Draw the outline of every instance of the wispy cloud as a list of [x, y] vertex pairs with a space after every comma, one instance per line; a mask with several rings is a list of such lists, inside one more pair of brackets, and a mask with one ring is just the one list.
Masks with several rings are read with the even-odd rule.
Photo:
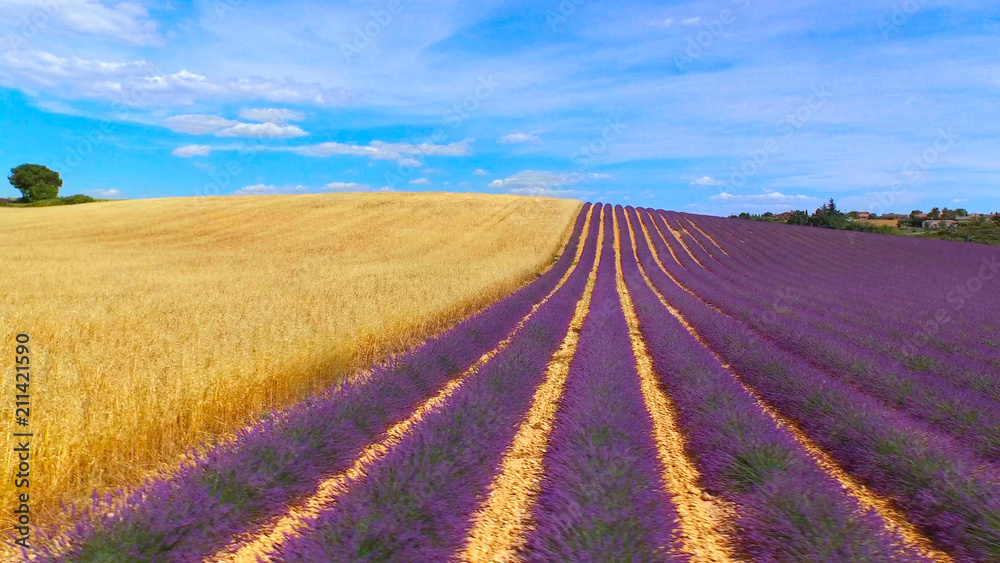
[[186, 145], [172, 150], [172, 155], [182, 158], [190, 158], [196, 156], [207, 156], [211, 153], [212, 147], [208, 145]]
[[704, 176], [691, 182], [690, 181], [690, 185], [703, 186], [716, 186], [723, 185], [726, 183], [716, 179], [709, 176]]
[[162, 40], [158, 32], [158, 24], [151, 18], [147, 9], [142, 4], [135, 2], [117, 2], [106, 5], [98, 0], [4, 0], [0, 5], [0, 20], [7, 19], [21, 20], [26, 28], [30, 26], [41, 27], [66, 32], [107, 37], [126, 43], [138, 45], [161, 44]]
[[430, 185], [431, 181], [427, 178], [419, 178], [410, 181], [410, 184], [415, 185]]
[[240, 113], [240, 118], [250, 121], [265, 123], [283, 124], [289, 121], [301, 121], [305, 117], [303, 113], [295, 110], [274, 108], [254, 108], [252, 109], [243, 109]]
[[173, 116], [165, 120], [164, 124], [173, 131], [195, 135], [212, 134], [219, 137], [291, 138], [305, 136], [309, 134], [296, 125], [281, 125], [273, 122], [255, 123], [248, 123], [225, 119], [219, 116], [200, 114], [188, 114]]
[[548, 171], [525, 170], [517, 173], [507, 178], [494, 180], [489, 184], [490, 188], [503, 190], [512, 193], [523, 195], [564, 197], [573, 197], [576, 192], [569, 187], [580, 183], [586, 180], [597, 180], [610, 178], [609, 174], [595, 173], [560, 173]]
[[332, 182], [319, 187], [314, 187], [302, 185], [289, 185], [279, 186], [267, 184], [257, 184], [247, 186], [236, 191], [233, 195], [265, 195], [288, 194], [344, 192], [388, 191], [388, 188], [383, 188], [376, 190], [369, 185], [361, 183], [345, 182]]
[[116, 198], [121, 195], [119, 189], [97, 189], [95, 190], [87, 190], [86, 194], [99, 198]]
[[710, 201], [725, 205], [726, 209], [736, 211], [764, 211], [781, 212], [794, 209], [801, 209], [820, 202], [819, 198], [803, 194], [786, 194], [771, 190], [765, 190], [761, 193], [753, 194], [735, 194], [728, 192], [722, 192], [709, 197]]
[[515, 132], [503, 136], [500, 140], [501, 143], [514, 144], [533, 142], [539, 140], [538, 132]]
[[362, 156], [377, 160], [397, 160], [418, 163], [417, 157], [436, 157], [443, 156], [452, 157], [467, 156], [471, 154], [471, 139], [453, 143], [445, 144], [422, 143], [418, 144], [402, 143], [390, 143], [379, 141], [373, 141], [367, 145], [361, 145], [336, 142], [329, 142], [293, 148], [293, 151], [306, 156], [323, 157], [338, 155]]
[[344, 101], [348, 95], [341, 89], [332, 89], [288, 79], [274, 80], [257, 77], [217, 80], [182, 69], [171, 73], [165, 73], [146, 60], [122, 61], [111, 61], [58, 56], [46, 51], [11, 49], [0, 54], [0, 83], [10, 87], [46, 90], [68, 99], [99, 99], [132, 107], [163, 106], [189, 106], [200, 100], [233, 98], [290, 103], [309, 103], [319, 105], [328, 105]]

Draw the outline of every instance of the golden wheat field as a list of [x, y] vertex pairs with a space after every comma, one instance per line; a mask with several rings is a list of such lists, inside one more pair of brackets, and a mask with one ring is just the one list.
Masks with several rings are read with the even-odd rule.
[[[511, 196], [460, 194], [322, 194], [314, 195], [155, 199], [31, 209], [0, 209], [0, 333], [5, 387], [13, 390], [15, 334], [30, 334], [33, 522], [55, 519], [60, 500], [85, 500], [91, 491], [133, 486], [152, 473], [174, 466], [189, 447], [247, 424], [268, 409], [285, 406], [389, 355], [405, 349], [527, 282], [551, 264], [568, 235], [580, 202]], [[8, 519], [14, 499], [13, 479], [0, 484], [0, 511]], [[6, 431], [0, 474], [15, 474], [10, 436]], [[3, 401], [0, 416], [13, 421], [13, 401]]]

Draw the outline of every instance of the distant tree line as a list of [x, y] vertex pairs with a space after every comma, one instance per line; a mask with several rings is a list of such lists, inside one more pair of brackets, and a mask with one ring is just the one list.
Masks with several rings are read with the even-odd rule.
[[[825, 228], [869, 232], [890, 233], [896, 229], [892, 227], [852, 221], [851, 214], [856, 218], [856, 213], [848, 214], [838, 208], [833, 198], [830, 198], [828, 202], [816, 210], [811, 215], [805, 210], [795, 210], [785, 214], [781, 218], [769, 212], [759, 215], [754, 215], [743, 212], [729, 217], [769, 222], [783, 222], [787, 224]], [[871, 214], [868, 219], [876, 219], [877, 215]]]
[[[898, 227], [888, 225], [877, 225], [870, 222], [879, 219], [879, 215], [872, 213], [868, 214], [867, 221], [860, 221], [858, 212], [845, 213], [838, 208], [832, 197], [828, 202], [810, 214], [804, 210], [797, 210], [775, 215], [774, 213], [752, 214], [744, 212], [730, 217], [739, 219], [769, 222], [780, 222], [793, 225], [889, 234], [916, 234], [899, 227], [920, 228], [926, 220], [955, 220], [960, 217], [969, 217], [968, 211], [963, 208], [952, 209], [935, 207], [925, 214], [920, 210], [914, 210], [907, 216], [884, 213], [883, 217], [897, 220]], [[937, 230], [919, 233], [923, 237], [991, 244], [1000, 244], [1000, 214], [990, 216], [980, 216], [949, 229]]]

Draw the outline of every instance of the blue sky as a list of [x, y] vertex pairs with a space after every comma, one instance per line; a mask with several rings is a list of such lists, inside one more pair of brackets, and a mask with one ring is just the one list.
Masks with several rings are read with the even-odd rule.
[[[33, 161], [60, 170], [66, 183], [62, 192], [125, 198], [254, 193], [292, 193], [370, 190], [457, 191], [551, 195], [716, 214], [816, 207], [833, 196], [846, 208], [905, 212], [934, 205], [1000, 211], [1000, 126], [1000, 8], [991, 2], [914, 0], [843, 2], [727, 0], [689, 2], [366, 0], [340, 2], [231, 0], [180, 1], [4, 0], [0, 5], [0, 168]], [[5, 183], [0, 197], [19, 195]]]

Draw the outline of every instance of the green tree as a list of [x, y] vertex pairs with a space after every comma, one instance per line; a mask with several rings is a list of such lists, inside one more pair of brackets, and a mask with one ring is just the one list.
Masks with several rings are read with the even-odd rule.
[[847, 216], [837, 208], [832, 197], [828, 203], [819, 208], [815, 212], [809, 219], [809, 224], [813, 226], [838, 229], [843, 227], [847, 222]]
[[936, 207], [933, 207], [929, 213], [928, 211], [928, 219], [940, 219], [941, 215], [941, 213], [940, 208]]
[[11, 175], [7, 178], [15, 188], [22, 192], [24, 199], [30, 202], [57, 197], [59, 189], [64, 184], [58, 173], [44, 166], [35, 164], [24, 164], [11, 169]]
[[958, 216], [967, 216], [969, 215], [968, 211], [964, 208], [957, 208], [954, 213]]
[[809, 225], [809, 216], [807, 212], [802, 210], [794, 210], [791, 216], [787, 219], [786, 223], [794, 225]]

